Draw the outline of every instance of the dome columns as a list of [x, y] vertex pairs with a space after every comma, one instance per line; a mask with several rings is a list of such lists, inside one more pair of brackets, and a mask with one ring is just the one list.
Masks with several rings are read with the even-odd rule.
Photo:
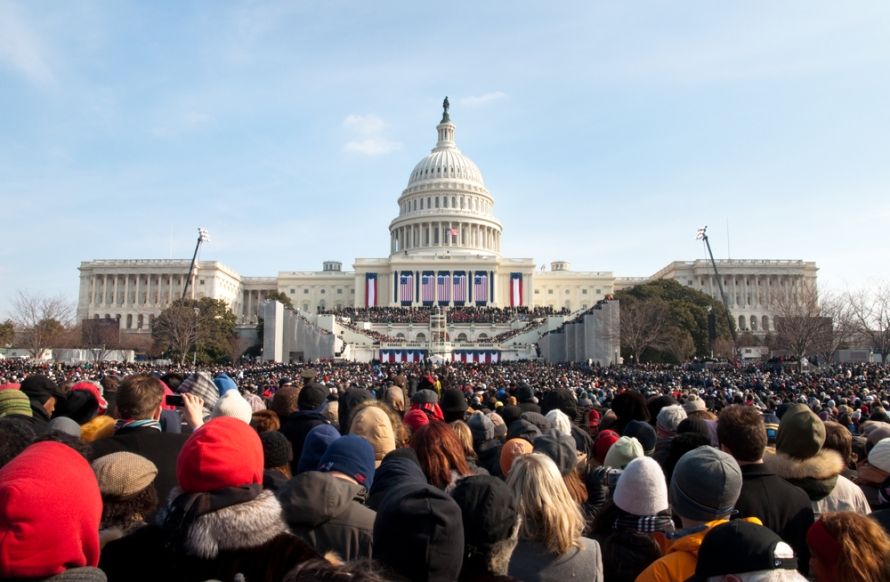
[[456, 220], [444, 220], [407, 224], [393, 228], [391, 232], [391, 253], [439, 248], [448, 249], [452, 248], [470, 251], [477, 250], [499, 253], [501, 249], [501, 230], [491, 226]]

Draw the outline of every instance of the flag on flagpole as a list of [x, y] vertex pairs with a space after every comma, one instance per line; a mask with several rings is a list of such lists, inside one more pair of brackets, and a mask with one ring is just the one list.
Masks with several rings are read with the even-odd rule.
[[697, 229], [696, 238], [696, 240], [703, 240], [706, 236], [706, 232], [707, 226], [705, 226], [705, 227]]
[[448, 234], [453, 237], [457, 237], [459, 233], [457, 229], [454, 227], [452, 227], [448, 229]]

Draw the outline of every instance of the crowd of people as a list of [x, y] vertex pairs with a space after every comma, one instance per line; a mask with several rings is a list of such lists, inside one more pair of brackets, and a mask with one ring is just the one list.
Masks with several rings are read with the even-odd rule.
[[571, 578], [612, 581], [759, 580], [873, 581], [890, 579], [890, 366], [866, 364], [791, 371], [757, 365], [710, 368], [693, 363], [683, 366], [602, 367], [518, 362], [490, 364], [259, 364], [190, 370], [146, 364], [69, 366], [0, 361], [0, 580], [181, 580], [185, 581], [422, 580], [544, 581]]
[[487, 306], [458, 306], [448, 307], [428, 306], [418, 306], [410, 308], [394, 307], [371, 307], [367, 308], [345, 307], [323, 310], [319, 313], [333, 314], [341, 318], [347, 318], [356, 322], [367, 322], [385, 324], [429, 324], [431, 314], [438, 312], [445, 314], [449, 322], [465, 324], [507, 324], [514, 320], [537, 319], [554, 315], [568, 315], [569, 311], [565, 308], [558, 310], [548, 306], [531, 308], [524, 306], [507, 308]]

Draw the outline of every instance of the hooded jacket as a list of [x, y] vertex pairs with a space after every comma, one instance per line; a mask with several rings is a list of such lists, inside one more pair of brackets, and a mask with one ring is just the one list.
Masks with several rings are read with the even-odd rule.
[[774, 455], [765, 455], [764, 462], [766, 469], [776, 474], [804, 490], [812, 502], [817, 502], [828, 496], [833, 490], [844, 467], [843, 460], [838, 452], [828, 449], [822, 449], [816, 455], [806, 459], [795, 458], [785, 453], [778, 452]]
[[306, 436], [313, 427], [329, 422], [322, 412], [315, 410], [307, 410], [305, 411], [297, 411], [288, 416], [281, 427], [280, 432], [286, 436], [292, 445], [293, 459], [291, 463], [291, 467], [292, 473], [296, 473]]
[[362, 486], [327, 473], [308, 471], [296, 476], [278, 493], [284, 512], [284, 518], [295, 535], [313, 547], [321, 554], [333, 551], [346, 561], [358, 558], [369, 558], [371, 554], [375, 512], [363, 505], [365, 490]]
[[375, 472], [373, 483], [368, 497], [367, 506], [374, 511], [378, 511], [388, 493], [402, 482], [427, 482], [426, 477], [415, 458], [390, 455], [386, 458]]

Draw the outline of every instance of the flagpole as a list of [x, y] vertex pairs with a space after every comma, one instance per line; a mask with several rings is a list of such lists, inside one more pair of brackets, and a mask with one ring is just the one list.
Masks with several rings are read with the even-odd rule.
[[722, 301], [725, 307], [727, 323], [733, 340], [734, 346], [737, 344], [737, 337], [728, 305], [726, 296], [715, 260], [710, 246], [708, 237], [706, 233], [707, 226], [706, 226], [698, 230], [697, 237], [698, 239], [703, 240], [706, 245], [715, 275]]
[[203, 242], [209, 241], [209, 235], [207, 230], [199, 227], [198, 230], [198, 236], [195, 249], [185, 283], [183, 288], [182, 299], [186, 299], [187, 292], [192, 278], [192, 274], [195, 268], [197, 255], [201, 244]]

